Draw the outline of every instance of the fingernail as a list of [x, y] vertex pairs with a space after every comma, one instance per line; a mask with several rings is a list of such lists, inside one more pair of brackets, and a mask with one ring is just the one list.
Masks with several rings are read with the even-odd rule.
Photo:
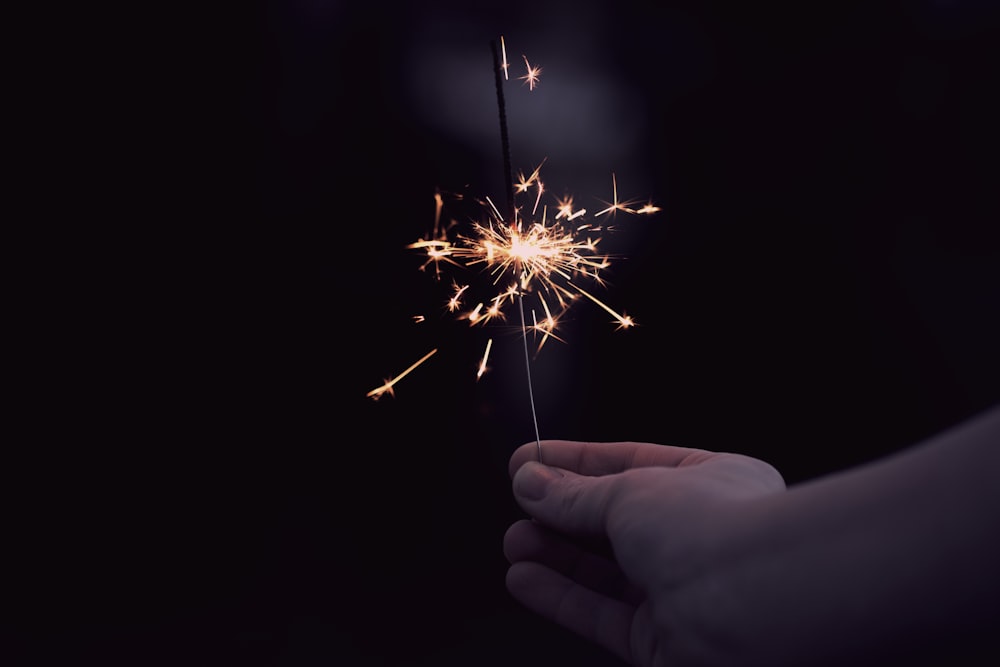
[[545, 496], [549, 483], [553, 480], [563, 477], [563, 473], [559, 470], [536, 462], [527, 462], [515, 476], [515, 492], [526, 499], [539, 500]]

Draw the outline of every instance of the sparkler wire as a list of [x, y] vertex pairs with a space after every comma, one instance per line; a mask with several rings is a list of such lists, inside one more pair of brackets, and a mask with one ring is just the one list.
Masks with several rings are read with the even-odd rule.
[[530, 361], [530, 357], [528, 349], [523, 301], [520, 297], [519, 302], [524, 347], [527, 381], [530, 402], [532, 413], [532, 417], [536, 438], [538, 461], [541, 462], [541, 457], [540, 438], [532, 388]]
[[514, 224], [516, 212], [514, 196], [513, 174], [506, 114], [506, 110], [503, 91], [502, 66], [495, 41], [491, 41], [495, 75], [495, 85], [497, 97], [501, 136], [502, 152], [504, 163], [504, 170], [505, 188], [507, 200], [508, 218], [510, 224]]
[[[503, 81], [502, 74], [504, 67], [500, 59], [496, 41], [491, 41], [500, 127], [505, 186], [508, 208], [508, 224], [516, 226], [516, 211], [511, 154], [507, 123], [505, 102], [503, 92]], [[523, 289], [518, 293], [522, 333], [524, 344], [526, 370], [529, 400], [531, 408], [533, 425], [535, 430], [538, 461], [541, 462], [541, 453], [540, 438], [532, 386], [530, 357], [527, 342], [527, 336], [523, 300]]]

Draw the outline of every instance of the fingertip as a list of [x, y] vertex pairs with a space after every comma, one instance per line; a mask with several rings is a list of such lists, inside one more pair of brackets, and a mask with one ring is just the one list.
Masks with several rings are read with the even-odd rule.
[[522, 603], [526, 603], [530, 600], [532, 591], [537, 588], [546, 571], [544, 567], [536, 563], [528, 561], [522, 561], [511, 564], [505, 575], [505, 586], [509, 593]]
[[549, 485], [565, 476], [564, 472], [557, 468], [533, 461], [528, 461], [518, 470], [513, 481], [513, 493], [520, 499], [530, 501], [538, 501], [544, 499], [548, 492]]
[[520, 446], [514, 451], [509, 460], [508, 472], [511, 479], [525, 462], [538, 460], [538, 451], [541, 445], [536, 441], [530, 441]]
[[518, 597], [516, 593], [519, 589], [518, 586], [520, 579], [521, 571], [519, 567], [520, 563], [512, 563], [508, 568], [505, 577], [505, 587], [509, 593], [516, 598]]
[[508, 562], [512, 564], [519, 560], [519, 555], [523, 550], [522, 544], [525, 540], [526, 530], [530, 530], [532, 521], [525, 519], [515, 521], [506, 531], [503, 538], [503, 549], [504, 555]]

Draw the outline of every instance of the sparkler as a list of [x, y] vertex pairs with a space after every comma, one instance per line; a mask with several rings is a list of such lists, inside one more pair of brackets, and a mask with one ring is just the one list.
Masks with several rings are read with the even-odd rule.
[[[613, 228], [597, 219], [612, 220], [617, 214], [648, 215], [661, 210], [650, 201], [640, 206], [636, 200], [619, 200], [617, 178], [612, 172], [612, 201], [588, 219], [586, 209], [576, 208], [572, 195], [554, 199], [550, 215], [539, 163], [527, 176], [522, 172], [513, 180], [503, 87], [509, 71], [505, 42], [501, 36], [499, 54], [495, 41], [492, 45], [504, 165], [506, 208], [502, 212], [489, 197], [479, 201], [480, 219], [471, 220], [467, 232], [458, 223], [442, 225], [444, 201], [440, 193], [435, 194], [435, 214], [431, 233], [406, 247], [423, 253], [422, 271], [432, 267], [435, 278], [440, 281], [448, 269], [472, 269], [484, 281], [453, 284], [452, 292], [444, 308], [471, 326], [483, 326], [494, 320], [504, 320], [516, 300], [524, 343], [529, 397], [540, 459], [541, 451], [530, 373], [529, 328], [537, 339], [536, 356], [549, 339], [563, 340], [556, 333], [562, 316], [579, 297], [589, 300], [611, 315], [620, 330], [637, 325], [631, 317], [614, 309], [581, 285], [589, 282], [604, 287], [601, 272], [610, 266], [611, 256], [599, 252], [600, 234]], [[436, 353], [436, 348], [401, 373], [366, 395], [376, 399], [387, 393], [393, 395], [394, 385]], [[541, 68], [530, 64], [526, 56], [522, 56], [528, 73], [519, 78], [532, 90], [539, 84]], [[490, 337], [478, 368], [477, 379], [484, 375], [493, 341]], [[526, 321], [524, 300], [526, 295], [535, 300], [530, 328]], [[518, 197], [530, 199], [530, 210], [524, 202], [519, 206]]]

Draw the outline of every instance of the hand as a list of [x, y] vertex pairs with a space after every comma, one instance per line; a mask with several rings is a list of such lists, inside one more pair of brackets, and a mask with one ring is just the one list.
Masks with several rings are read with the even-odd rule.
[[512, 596], [533, 611], [602, 646], [628, 662], [639, 665], [677, 665], [704, 657], [714, 629], [704, 626], [704, 608], [711, 594], [711, 578], [701, 576], [711, 571], [717, 537], [739, 529], [741, 506], [748, 500], [783, 491], [786, 487], [779, 473], [767, 463], [747, 456], [644, 443], [587, 443], [548, 440], [540, 445], [546, 466], [537, 462], [536, 442], [519, 447], [509, 462], [517, 502], [535, 520], [522, 520], [511, 526], [504, 539], [504, 551], [511, 565], [507, 575], [507, 587]]

